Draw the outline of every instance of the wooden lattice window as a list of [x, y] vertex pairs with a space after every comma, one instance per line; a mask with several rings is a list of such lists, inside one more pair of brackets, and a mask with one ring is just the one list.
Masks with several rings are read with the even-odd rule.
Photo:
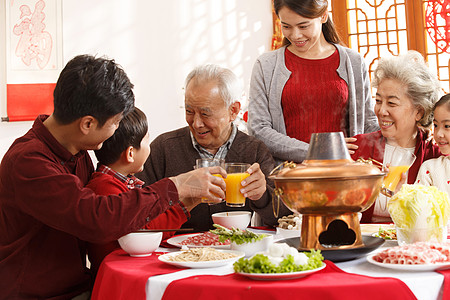
[[397, 55], [405, 52], [410, 49], [420, 52], [426, 59], [430, 67], [438, 76], [446, 93], [450, 91], [449, 73], [450, 49], [449, 45], [450, 37], [450, 0], [436, 0], [432, 1], [416, 0], [349, 0], [345, 1], [337, 0], [331, 0], [331, 5], [333, 12], [333, 19], [338, 29], [348, 46], [360, 52], [364, 57], [369, 66], [369, 72], [373, 71], [379, 58], [388, 55]]

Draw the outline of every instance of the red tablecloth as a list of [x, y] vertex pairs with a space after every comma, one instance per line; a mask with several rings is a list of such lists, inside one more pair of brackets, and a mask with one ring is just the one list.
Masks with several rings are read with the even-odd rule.
[[450, 269], [445, 269], [447, 270], [438, 270], [437, 272], [442, 274], [444, 277], [443, 289], [442, 294], [442, 299], [450, 299]]
[[177, 267], [160, 262], [157, 258], [157, 256], [164, 253], [156, 252], [150, 256], [144, 257], [131, 257], [124, 251], [120, 249], [113, 252], [106, 257], [102, 263], [97, 275], [91, 298], [94, 300], [98, 299], [101, 300], [121, 299], [125, 300], [132, 299], [146, 299], [145, 288], [148, 278], [152, 276], [171, 273], [182, 270]]
[[[179, 300], [182, 294], [184, 300], [193, 299], [222, 299], [226, 300], [243, 299], [247, 300], [258, 299], [276, 299], [301, 296], [301, 299], [416, 299], [412, 292], [401, 280], [394, 278], [377, 278], [361, 275], [346, 273], [331, 262], [326, 261], [327, 267], [323, 270], [303, 278], [298, 279], [275, 281], [262, 281], [252, 280], [237, 274], [218, 276], [205, 275], [189, 277], [184, 279], [176, 280], [169, 284], [163, 296], [163, 300]], [[152, 276], [171, 273], [182, 269], [160, 262], [157, 258], [158, 252], [149, 257], [137, 258], [130, 257], [122, 250], [117, 250], [106, 257], [100, 268], [91, 299], [145, 299], [145, 288], [148, 278]]]
[[347, 273], [340, 269], [330, 261], [326, 261], [327, 267], [323, 270], [303, 278], [298, 279], [275, 281], [262, 281], [252, 280], [237, 274], [232, 274], [224, 276], [196, 276], [183, 279], [172, 282], [166, 289], [162, 300], [179, 300], [179, 294], [183, 295], [183, 300], [208, 299], [228, 300], [243, 299], [247, 300], [274, 299], [294, 299], [298, 298], [305, 299], [363, 299], [367, 300], [376, 299], [416, 299], [413, 293], [401, 280], [394, 278], [379, 278]]

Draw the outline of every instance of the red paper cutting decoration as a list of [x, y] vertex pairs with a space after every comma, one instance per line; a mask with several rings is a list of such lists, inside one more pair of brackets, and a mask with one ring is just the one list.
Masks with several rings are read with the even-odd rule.
[[431, 39], [436, 45], [438, 48], [444, 52], [450, 53], [449, 51], [450, 43], [450, 0], [435, 0], [433, 1], [428, 1], [425, 14], [425, 18], [427, 31]]

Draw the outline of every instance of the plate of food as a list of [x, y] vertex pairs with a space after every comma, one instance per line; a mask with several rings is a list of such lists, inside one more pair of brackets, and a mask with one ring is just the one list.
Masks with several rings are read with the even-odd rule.
[[182, 235], [178, 235], [168, 239], [167, 242], [169, 244], [180, 248], [183, 246], [200, 248], [203, 247], [209, 247], [217, 249], [230, 249], [230, 241], [226, 241], [222, 242], [219, 241], [219, 236], [210, 232], [206, 232], [202, 233], [188, 234]]
[[386, 227], [380, 227], [378, 231], [372, 234], [373, 237], [381, 238], [384, 239], [386, 247], [387, 246], [394, 246], [398, 245], [397, 238], [397, 232], [396, 228]]
[[251, 279], [260, 280], [284, 280], [301, 278], [324, 269], [327, 265], [324, 263], [319, 267], [315, 269], [296, 272], [276, 273], [252, 273], [236, 272], [236, 273], [247, 277]]
[[[374, 234], [379, 233], [381, 229], [381, 231], [387, 231], [393, 229], [395, 230], [395, 225], [393, 224], [379, 224], [372, 223], [368, 224], [360, 224], [361, 234], [363, 235], [370, 236], [374, 236]], [[382, 236], [377, 236], [380, 237]]]
[[367, 257], [367, 261], [371, 264], [386, 268], [407, 271], [433, 271], [441, 269], [450, 269], [450, 259], [449, 254], [450, 246], [443, 244], [419, 242], [413, 244], [398, 246], [380, 250], [368, 256]]
[[321, 270], [327, 266], [323, 261], [323, 259], [320, 250], [313, 250], [310, 252], [298, 252], [298, 250], [284, 243], [279, 245], [275, 243], [270, 245], [267, 251], [258, 253], [249, 258], [241, 258], [233, 264], [235, 273], [245, 276], [251, 279], [262, 280], [283, 280], [301, 278]]
[[218, 267], [233, 263], [240, 258], [244, 257], [244, 253], [239, 251], [229, 250], [220, 250], [212, 248], [202, 247], [204, 248], [192, 248], [188, 250], [183, 250], [169, 253], [161, 255], [157, 258], [161, 261], [168, 264], [186, 268], [211, 268]]

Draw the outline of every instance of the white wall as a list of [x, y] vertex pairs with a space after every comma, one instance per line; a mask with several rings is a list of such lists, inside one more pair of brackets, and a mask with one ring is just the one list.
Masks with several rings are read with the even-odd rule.
[[[135, 86], [136, 105], [146, 113], [149, 121], [151, 139], [162, 133], [185, 125], [183, 102], [183, 89], [184, 79], [191, 69], [201, 63], [217, 63], [234, 71], [243, 81], [247, 92], [252, 67], [255, 60], [261, 53], [269, 51], [272, 31], [271, 0], [166, 0], [162, 1], [148, 0], [63, 0], [63, 48], [64, 64], [75, 55], [87, 53], [114, 58], [125, 70]], [[31, 126], [32, 122], [18, 122], [10, 123], [0, 122], [0, 159], [14, 139], [24, 134]], [[0, 116], [6, 116], [5, 67], [5, 42], [0, 47]], [[7, 0], [1, 0], [0, 20], [5, 20], [4, 12]], [[0, 32], [4, 32], [4, 22], [0, 21]]]

